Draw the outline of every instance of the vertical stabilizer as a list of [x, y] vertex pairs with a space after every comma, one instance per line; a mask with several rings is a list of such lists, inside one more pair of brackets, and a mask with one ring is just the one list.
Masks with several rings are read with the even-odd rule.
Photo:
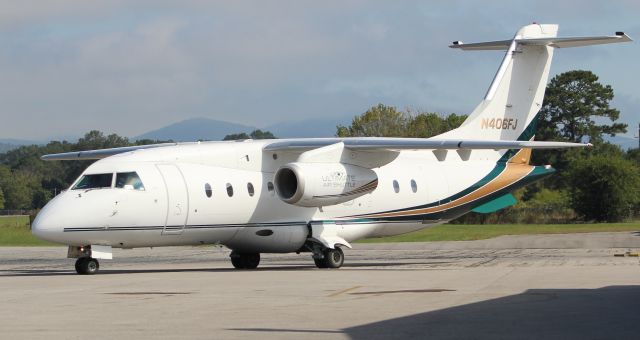
[[437, 137], [444, 139], [454, 138], [480, 140], [528, 140], [533, 137], [531, 129], [526, 130], [533, 121], [541, 107], [548, 77], [554, 48], [548, 44], [526, 44], [531, 41], [549, 41], [557, 35], [558, 25], [545, 25], [534, 24], [522, 27], [512, 40], [499, 41], [473, 44], [464, 44], [456, 41], [451, 47], [472, 50], [488, 50], [507, 49], [506, 54], [484, 98], [459, 128]]

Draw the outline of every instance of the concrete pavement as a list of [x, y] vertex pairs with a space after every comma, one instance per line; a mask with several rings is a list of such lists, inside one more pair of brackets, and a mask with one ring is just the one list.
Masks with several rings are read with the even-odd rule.
[[65, 259], [66, 248], [0, 248], [0, 326], [2, 337], [31, 339], [108, 338], [165, 338], [228, 339], [254, 337], [270, 339], [330, 339], [447, 338], [451, 339], [542, 338], [574, 339], [637, 338], [640, 333], [640, 260], [636, 257], [613, 257], [617, 253], [640, 250], [640, 234], [634, 233], [511, 236], [482, 241], [460, 242], [375, 244], [356, 244], [354, 250], [346, 250], [346, 265], [338, 270], [316, 270], [308, 254], [264, 255], [259, 270], [239, 271], [231, 269], [226, 249], [212, 246], [117, 250], [112, 261], [101, 261], [101, 273], [93, 276], [78, 276], [73, 271], [73, 259]]

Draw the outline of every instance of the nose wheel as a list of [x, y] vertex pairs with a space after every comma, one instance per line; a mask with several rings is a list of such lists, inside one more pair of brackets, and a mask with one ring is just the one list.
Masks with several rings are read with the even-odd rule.
[[76, 260], [75, 267], [76, 272], [81, 275], [91, 275], [97, 273], [99, 269], [99, 264], [98, 260], [90, 257], [81, 257]]

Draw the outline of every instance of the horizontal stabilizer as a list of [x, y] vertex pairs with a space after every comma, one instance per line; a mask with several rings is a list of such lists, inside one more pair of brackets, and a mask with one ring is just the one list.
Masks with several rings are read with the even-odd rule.
[[528, 38], [522, 39], [516, 38], [512, 40], [505, 40], [474, 43], [464, 43], [461, 41], [456, 41], [448, 47], [466, 50], [507, 50], [514, 41], [517, 45], [532, 46], [548, 46], [556, 48], [564, 48], [585, 46], [603, 44], [628, 42], [633, 40], [623, 32], [616, 32], [616, 34], [611, 36], [572, 37], [558, 38], [559, 37], [543, 38]]

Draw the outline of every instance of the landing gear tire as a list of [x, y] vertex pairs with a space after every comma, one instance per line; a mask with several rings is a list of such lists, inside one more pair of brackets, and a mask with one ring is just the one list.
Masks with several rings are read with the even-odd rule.
[[99, 268], [99, 263], [97, 259], [87, 257], [77, 258], [75, 265], [75, 269], [78, 274], [83, 275], [92, 275], [98, 272]]
[[337, 247], [334, 249], [327, 249], [323, 251], [323, 259], [318, 259], [314, 258], [314, 262], [318, 268], [333, 268], [331, 269], [339, 268], [343, 265], [344, 261], [344, 254], [341, 248]]
[[237, 269], [256, 269], [260, 262], [260, 253], [239, 253], [233, 250], [230, 255], [231, 261], [233, 266]]
[[316, 267], [322, 269], [327, 267], [325, 263], [325, 259], [318, 259], [314, 258], [313, 260], [314, 260]]

